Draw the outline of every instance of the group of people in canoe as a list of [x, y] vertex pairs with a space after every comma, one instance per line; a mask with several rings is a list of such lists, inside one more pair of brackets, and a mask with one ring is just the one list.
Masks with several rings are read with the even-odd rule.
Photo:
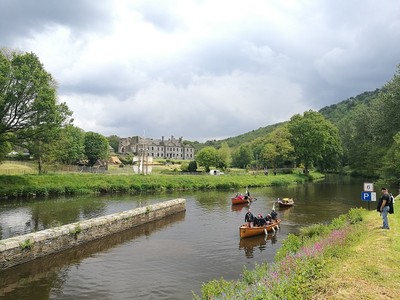
[[239, 199], [247, 199], [245, 200], [251, 199], [250, 193], [246, 188], [246, 191], [244, 195], [238, 192], [237, 192], [235, 197]]
[[266, 215], [264, 218], [261, 213], [255, 216], [254, 216], [250, 208], [249, 208], [245, 216], [246, 227], [261, 227], [275, 223], [278, 215], [274, 208], [271, 212], [271, 213]]

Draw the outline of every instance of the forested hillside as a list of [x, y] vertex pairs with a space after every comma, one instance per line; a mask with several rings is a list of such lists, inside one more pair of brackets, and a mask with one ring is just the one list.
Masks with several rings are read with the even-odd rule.
[[[366, 92], [333, 105], [322, 108], [319, 112], [326, 120], [331, 122], [338, 129], [343, 151], [339, 160], [341, 168], [363, 176], [382, 177], [389, 183], [397, 183], [400, 179], [400, 119], [398, 115], [400, 111], [400, 71], [398, 66], [397, 71], [392, 78], [385, 86], [378, 88], [374, 91]], [[271, 155], [276, 158], [277, 144], [271, 141], [271, 136], [278, 130], [286, 127], [292, 122], [293, 116], [290, 121], [263, 127], [241, 135], [218, 141], [208, 141], [203, 144], [197, 145], [199, 149], [209, 146], [219, 148], [224, 144], [229, 146], [233, 152], [233, 156], [238, 155], [239, 149], [245, 145], [249, 146], [252, 152], [252, 164], [267, 163], [271, 160]], [[280, 160], [276, 162], [275, 167], [284, 166], [284, 160], [291, 160], [290, 150]], [[257, 147], [264, 147], [264, 150], [257, 151]], [[271, 149], [273, 143], [275, 148]], [[261, 140], [262, 146], [259, 146]]]
[[[332, 122], [332, 123], [337, 124], [348, 116], [351, 111], [361, 105], [365, 105], [369, 106], [374, 99], [377, 98], [381, 90], [377, 88], [375, 91], [369, 92], [365, 92], [359, 95], [342, 101], [337, 104], [330, 105], [318, 110], [324, 117]], [[205, 143], [193, 142], [189, 142], [195, 146], [196, 150], [200, 150], [206, 146], [212, 146], [218, 148], [220, 147], [222, 143], [226, 142], [229, 147], [237, 147], [244, 143], [250, 142], [257, 138], [262, 137], [270, 133], [275, 129], [287, 123], [288, 122], [284, 122], [270, 125], [239, 135], [235, 137], [230, 137], [226, 139], [219, 140], [207, 141]]]
[[275, 129], [283, 125], [285, 123], [276, 123], [278, 124], [269, 125], [265, 127], [261, 127], [257, 129], [251, 131], [234, 137], [230, 137], [226, 139], [219, 140], [207, 141], [204, 143], [198, 143], [189, 142], [195, 147], [197, 151], [206, 146], [210, 146], [220, 148], [222, 143], [227, 143], [229, 147], [233, 147], [232, 148], [240, 146], [241, 144], [248, 143], [260, 137], [262, 137], [270, 133]]
[[[337, 104], [330, 105], [318, 110], [324, 117], [332, 122], [332, 123], [337, 124], [349, 114], [349, 112], [356, 108], [360, 105], [365, 105], [369, 106], [372, 101], [377, 98], [381, 90], [377, 88], [375, 91], [369, 92], [365, 92], [359, 95], [342, 101]], [[288, 122], [284, 122], [270, 125], [239, 135], [235, 137], [230, 137], [226, 139], [218, 140], [206, 141], [205, 143], [193, 142], [189, 142], [198, 150], [207, 146], [212, 146], [218, 148], [220, 147], [222, 143], [226, 142], [229, 147], [237, 147], [244, 143], [250, 142], [257, 138], [262, 137], [270, 133], [275, 129], [287, 123]]]
[[388, 183], [397, 184], [400, 177], [400, 121], [398, 114], [400, 111], [400, 75], [399, 66], [396, 73], [393, 77], [385, 86], [372, 92], [366, 92], [358, 96], [320, 110], [321, 113], [338, 127], [344, 150], [344, 154], [342, 162], [342, 166], [348, 166], [352, 172], [365, 176], [381, 177], [385, 179]]
[[365, 105], [370, 106], [374, 99], [376, 99], [381, 91], [379, 88], [374, 91], [370, 92], [365, 92], [359, 95], [345, 100], [333, 105], [327, 106], [318, 111], [326, 118], [335, 124], [339, 123], [343, 119], [353, 110], [357, 108], [360, 105]]

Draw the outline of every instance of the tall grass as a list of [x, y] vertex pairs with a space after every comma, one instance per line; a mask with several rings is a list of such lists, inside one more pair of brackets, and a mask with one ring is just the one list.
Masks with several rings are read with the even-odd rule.
[[133, 175], [129, 176], [125, 175], [89, 174], [84, 173], [82, 174], [55, 174], [33, 175], [0, 175], [0, 197], [21, 197], [94, 193], [130, 193], [135, 194], [145, 192], [152, 192], [178, 190], [221, 190], [236, 189], [242, 187], [261, 187], [281, 185], [287, 185], [295, 183], [303, 183], [310, 180], [310, 177], [300, 174], [294, 174], [270, 176], [259, 175], [255, 176], [246, 174], [244, 175], [226, 175], [222, 176], [200, 175]]

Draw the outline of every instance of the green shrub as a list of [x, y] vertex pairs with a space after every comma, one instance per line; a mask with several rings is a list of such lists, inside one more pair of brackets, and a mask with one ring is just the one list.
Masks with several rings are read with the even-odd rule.
[[290, 233], [286, 239], [283, 242], [281, 247], [277, 252], [275, 256], [275, 261], [279, 261], [286, 257], [286, 255], [291, 253], [295, 253], [299, 250], [302, 245], [302, 241], [301, 241], [300, 237]]
[[235, 282], [231, 281], [227, 281], [222, 278], [219, 280], [215, 279], [207, 283], [203, 284], [201, 289], [202, 297], [200, 298], [196, 296], [193, 297], [196, 299], [205, 299], [209, 300], [214, 299], [235, 299]]
[[313, 291], [311, 287], [314, 280], [320, 277], [323, 272], [324, 268], [324, 262], [323, 257], [312, 257], [314, 258], [301, 259], [297, 259], [295, 267], [292, 271], [287, 280], [284, 280], [276, 285], [277, 289], [272, 289], [271, 293], [274, 297], [270, 299], [312, 299]]
[[146, 209], [145, 214], [148, 215], [149, 215], [151, 211], [151, 207], [149, 206], [147, 206]]
[[197, 162], [195, 161], [190, 161], [188, 167], [188, 171], [191, 172], [196, 172], [197, 170]]
[[332, 221], [329, 227], [332, 229], [337, 229], [341, 228], [345, 226], [347, 221], [347, 216], [345, 215], [340, 215], [340, 216], [332, 220]]
[[348, 219], [350, 224], [355, 224], [361, 222], [363, 220], [363, 216], [362, 215], [363, 209], [361, 208], [352, 208], [348, 213]]
[[267, 263], [259, 264], [255, 263], [255, 269], [253, 270], [249, 270], [245, 267], [243, 272], [242, 281], [247, 284], [252, 284], [257, 282], [264, 277], [268, 275], [268, 267]]
[[231, 187], [232, 186], [228, 183], [218, 183], [220, 184], [216, 184], [216, 189], [219, 190], [229, 190]]
[[300, 234], [303, 238], [304, 237], [312, 239], [313, 237], [317, 237], [322, 236], [328, 233], [329, 232], [329, 228], [326, 226], [322, 224], [314, 224], [309, 226], [308, 226], [300, 229]]
[[77, 239], [79, 234], [83, 231], [82, 230], [80, 226], [80, 224], [77, 224], [74, 228], [70, 230], [70, 234], [73, 236], [74, 236], [75, 239]]
[[180, 168], [182, 172], [188, 172], [189, 166], [189, 164], [185, 162], [186, 163], [182, 163], [180, 167]]
[[19, 244], [21, 245], [19, 245], [22, 250], [27, 249], [27, 250], [31, 250], [33, 247], [33, 242], [29, 239], [27, 239], [23, 242]]

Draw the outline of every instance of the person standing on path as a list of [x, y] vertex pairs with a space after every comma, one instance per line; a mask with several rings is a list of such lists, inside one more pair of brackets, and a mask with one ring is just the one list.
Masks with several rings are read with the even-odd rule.
[[387, 189], [388, 188], [382, 187], [381, 190], [382, 195], [378, 203], [377, 210], [381, 215], [383, 221], [383, 225], [382, 229], [389, 229], [388, 216], [390, 206], [389, 208], [389, 206], [390, 196]]

